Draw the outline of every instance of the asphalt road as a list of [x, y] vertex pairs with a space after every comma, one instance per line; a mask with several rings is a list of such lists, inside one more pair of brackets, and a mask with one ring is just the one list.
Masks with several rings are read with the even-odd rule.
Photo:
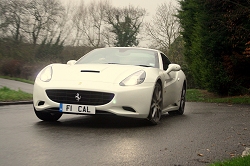
[[131, 166], [136, 166], [140, 165], [149, 166], [202, 166], [216, 160], [228, 159], [241, 154], [245, 147], [250, 147], [250, 105], [234, 105], [198, 103], [187, 103], [186, 107], [185, 114], [181, 116], [174, 116], [164, 115], [159, 125], [155, 126], [149, 126], [146, 120], [131, 119], [112, 116], [92, 116], [70, 115], [63, 115], [59, 122], [52, 123], [39, 121], [33, 112], [32, 105], [16, 105], [0, 106], [0, 165], [17, 166], [72, 165], [95, 165], [110, 166], [114, 165]]
[[17, 81], [11, 80], [0, 78], [0, 88], [3, 87], [7, 87], [14, 90], [19, 90], [19, 89], [25, 92], [30, 93], [32, 94], [33, 92], [33, 85]]

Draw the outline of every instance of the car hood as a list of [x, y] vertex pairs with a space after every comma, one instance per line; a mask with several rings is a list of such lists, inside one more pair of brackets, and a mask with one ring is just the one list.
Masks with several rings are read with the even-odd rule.
[[118, 83], [130, 75], [140, 70], [143, 70], [144, 67], [127, 65], [111, 64], [80, 64], [70, 65], [56, 64], [52, 66], [53, 71], [52, 80], [53, 81], [86, 81], [99, 82]]

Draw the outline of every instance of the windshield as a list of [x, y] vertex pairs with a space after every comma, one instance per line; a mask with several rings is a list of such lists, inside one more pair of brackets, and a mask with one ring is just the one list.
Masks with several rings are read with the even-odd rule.
[[113, 64], [132, 65], [136, 65], [150, 67], [154, 67], [158, 68], [159, 66], [158, 56], [157, 51], [151, 50], [142, 49], [134, 48], [103, 48], [101, 49], [96, 49], [90, 52], [77, 61], [76, 64]]

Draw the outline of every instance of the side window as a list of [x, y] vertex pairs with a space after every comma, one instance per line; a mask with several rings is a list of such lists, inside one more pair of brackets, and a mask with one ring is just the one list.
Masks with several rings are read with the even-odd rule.
[[167, 56], [161, 53], [162, 60], [163, 64], [163, 69], [166, 70], [167, 70], [169, 64], [171, 64], [170, 60], [166, 57]]

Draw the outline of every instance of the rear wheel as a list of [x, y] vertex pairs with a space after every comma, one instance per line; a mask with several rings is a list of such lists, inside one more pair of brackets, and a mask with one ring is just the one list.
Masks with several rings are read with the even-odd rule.
[[180, 106], [177, 113], [180, 115], [182, 115], [184, 112], [185, 107], [186, 95], [186, 88], [183, 86], [181, 98], [180, 102]]
[[186, 95], [186, 91], [185, 84], [182, 89], [180, 103], [179, 109], [175, 111], [173, 111], [167, 112], [171, 115], [182, 115], [184, 112], [185, 107]]
[[37, 117], [42, 120], [45, 121], [57, 121], [62, 115], [62, 113], [60, 112], [50, 112], [36, 111], [34, 107], [34, 111]]
[[158, 124], [160, 120], [162, 112], [162, 89], [159, 83], [156, 83], [153, 94], [151, 102], [150, 109], [148, 117], [148, 120], [154, 125]]

